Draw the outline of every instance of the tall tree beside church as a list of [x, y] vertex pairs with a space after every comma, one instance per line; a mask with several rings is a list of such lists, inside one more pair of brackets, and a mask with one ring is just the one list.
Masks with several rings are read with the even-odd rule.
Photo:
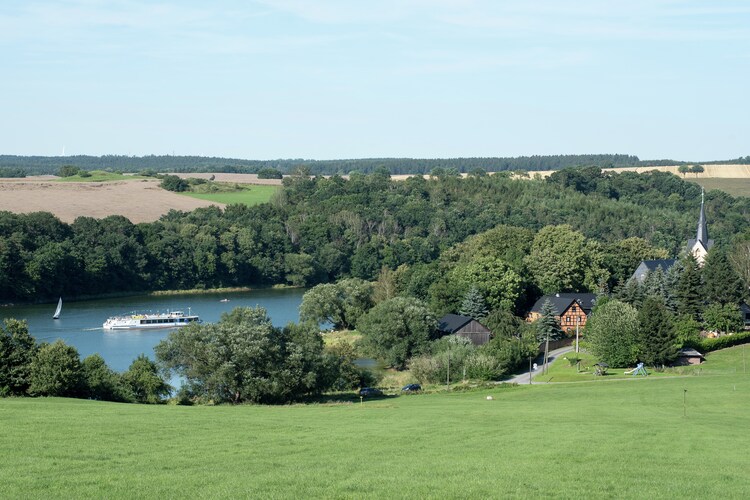
[[702, 291], [702, 280], [701, 271], [695, 258], [691, 253], [688, 253], [679, 260], [681, 260], [683, 268], [676, 285], [677, 312], [681, 315], [688, 315], [697, 320], [700, 320], [704, 302], [704, 297]]
[[719, 247], [713, 247], [708, 254], [702, 271], [704, 283], [704, 294], [707, 302], [719, 304], [723, 305], [728, 304], [739, 304], [742, 300], [744, 291], [741, 278], [731, 265], [725, 251]]
[[645, 300], [638, 313], [639, 331], [640, 356], [644, 363], [653, 366], [661, 366], [671, 363], [677, 357], [676, 339], [673, 325], [668, 311], [660, 298], [649, 296]]

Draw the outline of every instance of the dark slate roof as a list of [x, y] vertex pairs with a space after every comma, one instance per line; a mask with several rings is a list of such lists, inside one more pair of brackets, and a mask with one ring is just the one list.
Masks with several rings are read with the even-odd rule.
[[657, 268], [661, 267], [664, 272], [668, 271], [677, 261], [677, 259], [656, 259], [654, 260], [645, 260], [641, 262], [650, 272], [654, 272]]
[[631, 277], [639, 282], [643, 281], [648, 273], [656, 271], [660, 266], [665, 273], [677, 262], [677, 259], [656, 259], [654, 260], [643, 260], [636, 269]]
[[703, 355], [699, 352], [696, 350], [692, 348], [681, 348], [679, 351], [678, 356], [681, 357], [699, 357], [703, 359], [705, 359]]
[[532, 307], [531, 312], [541, 313], [542, 307], [545, 301], [549, 299], [557, 316], [564, 312], [576, 299], [580, 304], [582, 308], [588, 315], [596, 302], [596, 295], [591, 293], [557, 293], [559, 294], [546, 295], [540, 298]]
[[473, 320], [471, 317], [453, 314], [447, 314], [439, 320], [438, 330], [442, 332], [454, 333]]
[[743, 302], [743, 303], [739, 305], [741, 311], [745, 314], [750, 313], [750, 305], [747, 305], [749, 304]]

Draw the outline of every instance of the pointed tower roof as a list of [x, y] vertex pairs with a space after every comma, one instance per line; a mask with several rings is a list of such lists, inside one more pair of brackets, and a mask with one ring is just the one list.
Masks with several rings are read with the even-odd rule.
[[700, 212], [697, 231], [696, 240], [701, 242], [704, 246], [704, 247], [708, 248], [708, 234], [707, 225], [704, 207], [704, 191], [702, 187], [701, 196], [701, 203]]
[[705, 213], [704, 202], [704, 192], [702, 188], [701, 199], [701, 204], [696, 239], [689, 239], [687, 245], [688, 251], [693, 251], [696, 244], [700, 243], [706, 253], [714, 245], [714, 241], [708, 238], [707, 222]]

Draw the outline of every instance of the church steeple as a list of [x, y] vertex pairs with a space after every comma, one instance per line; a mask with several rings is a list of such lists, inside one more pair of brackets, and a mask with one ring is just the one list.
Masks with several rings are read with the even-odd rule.
[[705, 248], [708, 248], [708, 244], [709, 240], [708, 235], [707, 225], [704, 207], [704, 191], [702, 187], [701, 196], [701, 203], [700, 212], [697, 231], [696, 240], [702, 243]]

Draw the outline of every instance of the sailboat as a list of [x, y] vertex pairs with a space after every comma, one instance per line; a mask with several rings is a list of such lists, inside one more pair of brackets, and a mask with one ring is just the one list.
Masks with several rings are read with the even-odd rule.
[[52, 318], [55, 319], [59, 319], [62, 307], [62, 299], [60, 296], [57, 307], [54, 314]]

